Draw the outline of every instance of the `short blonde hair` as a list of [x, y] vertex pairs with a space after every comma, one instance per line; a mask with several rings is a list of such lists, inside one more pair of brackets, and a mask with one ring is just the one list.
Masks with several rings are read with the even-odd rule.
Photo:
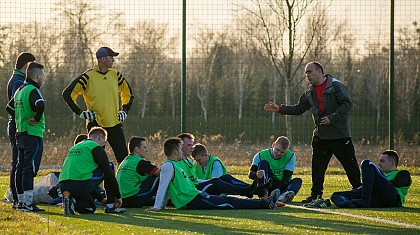
[[193, 146], [193, 149], [191, 154], [193, 157], [199, 155], [199, 154], [208, 153], [207, 149], [203, 144], [199, 143], [198, 143]]
[[276, 144], [280, 144], [284, 149], [288, 149], [290, 145], [290, 143], [289, 139], [285, 136], [281, 136], [279, 137], [278, 137], [274, 143], [274, 144], [278, 145]]
[[91, 138], [93, 136], [102, 136], [106, 139], [107, 139], [107, 135], [108, 135], [106, 130], [104, 128], [100, 127], [95, 127], [91, 128], [91, 129], [88, 134], [88, 138]]

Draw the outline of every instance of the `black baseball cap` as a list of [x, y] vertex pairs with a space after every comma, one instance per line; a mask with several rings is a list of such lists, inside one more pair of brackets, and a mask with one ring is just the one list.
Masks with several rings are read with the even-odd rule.
[[102, 47], [98, 49], [96, 53], [96, 57], [97, 59], [108, 56], [118, 56], [119, 54], [120, 53], [115, 52], [111, 49], [108, 47]]

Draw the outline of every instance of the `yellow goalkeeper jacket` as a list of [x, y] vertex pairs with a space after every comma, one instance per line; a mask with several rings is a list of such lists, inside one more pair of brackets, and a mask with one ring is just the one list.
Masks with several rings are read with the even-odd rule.
[[65, 101], [71, 110], [79, 116], [83, 110], [77, 105], [76, 100], [79, 95], [82, 95], [86, 106], [87, 110], [96, 112], [98, 116], [96, 119], [97, 123], [102, 127], [112, 127], [119, 124], [118, 117], [118, 111], [120, 110], [119, 93], [121, 97], [122, 110], [128, 113], [133, 101], [134, 97], [130, 86], [122, 74], [113, 68], [109, 68], [106, 73], [99, 72], [99, 68], [97, 64], [93, 68], [83, 73], [69, 84], [64, 90], [62, 94]]

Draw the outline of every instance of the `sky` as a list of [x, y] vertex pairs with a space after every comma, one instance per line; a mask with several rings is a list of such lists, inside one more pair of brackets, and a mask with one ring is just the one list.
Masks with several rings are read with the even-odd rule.
[[[182, 0], [93, 0], [88, 2], [98, 5], [103, 4], [104, 13], [111, 10], [124, 12], [124, 17], [127, 22], [132, 22], [141, 19], [152, 19], [164, 22], [180, 22], [182, 14]], [[368, 25], [379, 19], [388, 18], [390, 9], [389, 6], [390, 0], [333, 0], [331, 8], [331, 15], [337, 15], [335, 11], [339, 11], [338, 16], [350, 17], [351, 21], [355, 24]], [[29, 19], [33, 19], [44, 22], [50, 20], [56, 13], [51, 7], [56, 0], [35, 0], [31, 1], [23, 0], [0, 0], [0, 10], [1, 18], [0, 22], [7, 22], [12, 21], [25, 22]], [[195, 0], [193, 1], [187, 1], [188, 7], [188, 18], [217, 25], [231, 21], [233, 16], [232, 11], [236, 8], [235, 4], [239, 2], [246, 2], [246, 0]], [[405, 0], [403, 1], [395, 1], [396, 20], [412, 21], [420, 19], [420, 1], [416, 0]], [[71, 0], [64, 1], [73, 2]]]
[[[390, 0], [333, 0], [329, 10], [330, 18], [341, 20], [346, 19], [355, 33], [357, 38], [363, 39], [378, 38], [389, 39]], [[169, 24], [170, 35], [181, 35], [182, 17], [182, 0], [90, 0], [89, 3], [93, 3], [95, 7], [102, 5], [102, 14], [105, 18], [108, 13], [118, 11], [124, 13], [123, 18], [128, 25], [132, 25], [140, 20], [154, 20], [162, 23]], [[187, 2], [187, 20], [188, 24], [187, 31], [189, 35], [196, 35], [199, 30], [207, 27], [217, 31], [232, 23], [235, 15], [236, 4], [248, 2], [245, 0], [191, 0]], [[56, 23], [52, 20], [58, 12], [52, 7], [57, 0], [0, 0], [0, 24], [10, 22], [26, 22], [35, 20], [42, 23], [51, 24], [56, 28]], [[395, 21], [396, 27], [402, 26], [407, 27], [414, 21], [420, 22], [420, 0], [405, 0], [403, 1], [395, 1]], [[63, 0], [69, 3], [75, 2], [73, 0]], [[321, 0], [314, 0], [317, 1], [326, 2]]]

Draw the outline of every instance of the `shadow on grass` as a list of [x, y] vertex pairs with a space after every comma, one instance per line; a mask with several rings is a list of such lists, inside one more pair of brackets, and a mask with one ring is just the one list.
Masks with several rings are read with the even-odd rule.
[[[408, 207], [392, 207], [388, 208], [357, 208], [357, 210], [375, 212], [393, 212], [393, 213], [397, 212], [408, 213], [419, 213], [420, 215], [420, 208]], [[334, 206], [330, 208], [336, 210], [343, 210], [343, 208], [339, 208], [339, 207]], [[352, 210], [354, 210], [353, 208]]]
[[[133, 230], [139, 231], [170, 230], [174, 230], [194, 233], [217, 234], [261, 234], [298, 233], [296, 234], [324, 233], [383, 234], [419, 234], [420, 230], [414, 228], [400, 227], [395, 225], [338, 215], [329, 214], [312, 211], [308, 211], [296, 208], [290, 208], [285, 207], [274, 210], [177, 210], [172, 209], [155, 212], [144, 211], [145, 208], [135, 209], [130, 208], [126, 213], [116, 215], [105, 214], [101, 212], [89, 215], [75, 215], [70, 219], [82, 219], [87, 221], [108, 222], [123, 225], [131, 225]], [[50, 216], [62, 216], [60, 214], [50, 211]], [[419, 209], [410, 208], [416, 211]], [[88, 223], [92, 225], [97, 223]]]
[[[322, 234], [326, 233], [335, 234], [341, 233], [368, 234], [420, 234], [420, 230], [396, 225], [345, 216], [305, 210], [297, 208], [286, 207], [272, 210], [177, 210], [171, 209], [155, 212], [144, 211], [146, 207], [138, 209], [129, 208], [125, 214], [105, 214], [100, 207], [94, 215], [77, 215], [66, 217], [62, 217], [62, 209], [52, 206], [40, 205], [41, 208], [47, 209], [47, 212], [37, 213], [41, 216], [55, 223], [63, 225], [80, 234], [133, 234], [148, 233], [167, 234], [182, 231], [182, 233], [227, 234], [292, 234], [308, 234], [315, 233]], [[389, 220], [420, 225], [418, 217], [420, 210], [419, 184], [413, 183], [406, 203], [409, 207], [395, 208], [344, 209], [333, 206], [327, 210], [372, 217], [384, 218]], [[7, 177], [0, 177], [0, 192], [4, 192], [7, 184]], [[330, 182], [329, 189], [338, 182], [335, 180]], [[419, 182], [418, 176], [413, 176], [413, 182]], [[291, 203], [300, 206], [302, 203]], [[303, 199], [303, 195], [295, 200]], [[342, 190], [335, 187], [334, 190]], [[6, 210], [10, 210], [8, 205]], [[32, 228], [27, 227], [28, 231]]]

